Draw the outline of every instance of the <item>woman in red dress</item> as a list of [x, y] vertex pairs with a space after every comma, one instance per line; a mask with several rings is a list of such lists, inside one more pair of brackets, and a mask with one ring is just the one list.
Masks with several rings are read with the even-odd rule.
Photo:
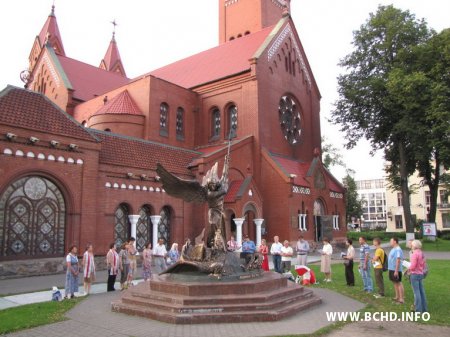
[[265, 239], [262, 239], [261, 244], [259, 248], [259, 253], [263, 255], [263, 259], [262, 266], [261, 266], [264, 271], [269, 271], [268, 254], [268, 247]]

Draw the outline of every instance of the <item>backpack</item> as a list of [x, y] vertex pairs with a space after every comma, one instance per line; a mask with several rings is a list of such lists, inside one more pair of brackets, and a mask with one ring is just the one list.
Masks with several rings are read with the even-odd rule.
[[384, 272], [388, 270], [388, 261], [387, 256], [385, 251], [383, 249], [383, 258], [382, 271]]

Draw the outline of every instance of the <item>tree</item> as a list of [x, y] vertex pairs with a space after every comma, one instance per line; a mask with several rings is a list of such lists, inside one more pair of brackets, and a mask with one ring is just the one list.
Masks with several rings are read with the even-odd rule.
[[346, 166], [344, 162], [343, 161], [342, 155], [339, 150], [339, 149], [334, 146], [333, 144], [329, 143], [326, 137], [322, 137], [322, 162], [324, 166], [328, 169], [329, 169], [333, 166], [341, 166], [345, 168]]
[[347, 142], [347, 149], [355, 146], [358, 140], [364, 137], [370, 142], [373, 150], [383, 149], [386, 156], [396, 160], [404, 203], [403, 207], [407, 232], [414, 233], [409, 199], [408, 177], [415, 171], [411, 154], [412, 149], [410, 136], [414, 131], [414, 124], [410, 125], [411, 118], [403, 111], [397, 96], [391, 94], [388, 87], [391, 73], [396, 69], [401, 69], [404, 64], [404, 56], [416, 46], [424, 44], [432, 34], [423, 20], [418, 20], [408, 11], [402, 11], [396, 8], [392, 6], [379, 6], [376, 14], [372, 13], [366, 23], [361, 26], [359, 30], [355, 31], [353, 42], [354, 50], [341, 61], [340, 65], [346, 68], [348, 72], [338, 77], [338, 89], [339, 97], [331, 118], [332, 122], [341, 125], [341, 131], [345, 131]]
[[[442, 168], [450, 166], [450, 29], [446, 29], [439, 34], [435, 34], [425, 43], [417, 46], [406, 52], [402, 51], [400, 57], [404, 60], [401, 68], [397, 67], [390, 72], [387, 85], [389, 93], [404, 114], [404, 122], [399, 127], [403, 128], [408, 135], [408, 145], [412, 150], [407, 151], [407, 161], [408, 171], [416, 169], [422, 180], [422, 184], [428, 186], [430, 193], [429, 221], [435, 222], [438, 191], [439, 185], [446, 182], [448, 176]], [[396, 159], [395, 152], [388, 154], [391, 164], [389, 169], [392, 185], [397, 186], [399, 181], [396, 177], [400, 163]]]
[[359, 218], [363, 215], [362, 202], [357, 192], [357, 186], [355, 181], [353, 177], [354, 171], [349, 169], [348, 168], [346, 176], [343, 179], [343, 184], [347, 190], [345, 195], [347, 222], [350, 222], [354, 218], [361, 219]]

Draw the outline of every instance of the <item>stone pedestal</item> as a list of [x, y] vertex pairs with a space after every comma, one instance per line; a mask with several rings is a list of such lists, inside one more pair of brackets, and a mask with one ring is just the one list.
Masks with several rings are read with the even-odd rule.
[[207, 275], [191, 274], [175, 274], [153, 275], [151, 281], [140, 284], [125, 291], [120, 300], [112, 303], [112, 311], [139, 316], [175, 324], [220, 323], [232, 323], [262, 321], [276, 321], [321, 303], [321, 299], [310, 290], [287, 280], [279, 274], [272, 272], [264, 272], [261, 277], [244, 280], [216, 280]]

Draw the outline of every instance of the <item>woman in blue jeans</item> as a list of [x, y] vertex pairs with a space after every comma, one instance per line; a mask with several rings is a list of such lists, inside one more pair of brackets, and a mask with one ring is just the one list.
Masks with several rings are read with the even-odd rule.
[[411, 244], [412, 251], [411, 258], [411, 263], [409, 267], [409, 271], [411, 283], [413, 289], [414, 295], [414, 303], [416, 312], [428, 312], [427, 302], [423, 284], [424, 274], [426, 267], [426, 263], [424, 254], [422, 250], [421, 251], [422, 245], [419, 240], [414, 240]]

